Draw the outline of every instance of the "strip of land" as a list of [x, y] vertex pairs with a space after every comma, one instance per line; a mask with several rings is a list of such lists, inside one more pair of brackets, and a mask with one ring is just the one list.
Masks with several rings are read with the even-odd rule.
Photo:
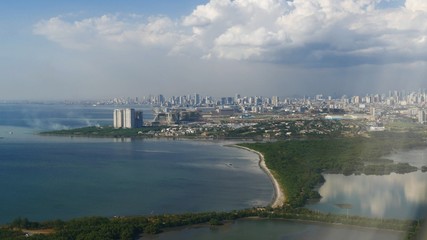
[[233, 147], [239, 148], [255, 153], [259, 156], [259, 161], [258, 163], [260, 167], [270, 178], [273, 184], [274, 188], [274, 198], [271, 204], [271, 207], [275, 208], [279, 207], [282, 207], [285, 201], [285, 196], [283, 191], [281, 187], [276, 179], [270, 170], [266, 165], [265, 160], [263, 154], [255, 150], [245, 147], [237, 145], [230, 145]]

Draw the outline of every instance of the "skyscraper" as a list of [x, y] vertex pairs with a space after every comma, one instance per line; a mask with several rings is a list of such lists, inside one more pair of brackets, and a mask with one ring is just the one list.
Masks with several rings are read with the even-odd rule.
[[421, 109], [420, 109], [418, 113], [418, 122], [422, 124], [426, 124], [427, 122], [427, 112], [425, 110]]
[[272, 96], [272, 104], [277, 107], [279, 104], [279, 97], [277, 96]]
[[126, 108], [128, 109], [124, 109], [123, 120], [123, 128], [134, 128], [135, 124], [135, 111], [134, 109]]
[[143, 126], [143, 111], [135, 111], [135, 128], [142, 128]]
[[196, 93], [195, 94], [194, 98], [195, 96], [195, 105], [199, 105], [201, 102], [200, 94]]
[[114, 110], [113, 119], [113, 124], [114, 128], [122, 128], [123, 126], [123, 110], [121, 109], [116, 109]]
[[141, 111], [135, 111], [135, 109], [129, 108], [125, 109], [116, 109], [114, 110], [113, 119], [114, 125], [113, 123], [114, 128], [139, 128], [143, 126], [143, 112]]

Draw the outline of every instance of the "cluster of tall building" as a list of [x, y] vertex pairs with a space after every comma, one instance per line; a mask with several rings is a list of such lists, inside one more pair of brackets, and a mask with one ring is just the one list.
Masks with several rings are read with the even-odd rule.
[[[284, 114], [317, 114], [315, 113], [324, 114], [328, 113], [335, 114], [349, 113], [362, 114], [369, 114], [376, 120], [397, 114], [401, 116], [405, 116], [423, 124], [427, 124], [427, 90], [423, 89], [415, 91], [390, 91], [388, 93], [379, 93], [362, 95], [346, 96], [326, 96], [319, 94], [312, 96], [297, 97], [261, 96], [244, 96], [237, 94], [233, 97], [230, 96], [215, 98], [211, 96], [203, 96], [198, 93], [176, 96], [166, 97], [162, 94], [145, 97], [135, 98], [116, 98], [106, 104], [124, 105], [137, 104], [141, 105], [144, 104], [155, 106], [158, 111], [158, 122], [162, 122], [164, 118], [174, 122], [185, 122], [200, 118], [204, 118], [220, 116], [229, 116], [241, 114], [242, 117], [251, 114], [277, 113]], [[114, 126], [117, 128], [134, 128], [143, 123], [137, 123], [139, 118], [133, 115], [132, 111], [128, 109], [122, 109], [115, 113]], [[189, 117], [189, 112], [198, 112], [198, 115], [194, 114]], [[156, 118], [153, 122], [157, 122]]]
[[136, 110], [131, 108], [128, 108], [124, 109], [115, 109], [113, 115], [113, 124], [114, 128], [118, 129], [119, 128], [141, 128], [143, 125], [143, 112], [141, 111], [134, 111]]
[[238, 94], [231, 96], [220, 97], [204, 96], [198, 93], [176, 96], [167, 97], [161, 94], [157, 95], [153, 95], [131, 98], [115, 98], [105, 103], [107, 104], [121, 105], [134, 104], [146, 104], [165, 107], [203, 107], [226, 106], [269, 106], [278, 107], [298, 103], [331, 102], [331, 101], [354, 105], [363, 104], [369, 105], [372, 104], [382, 104], [391, 106], [396, 105], [404, 106], [409, 105], [427, 105], [427, 92], [424, 88], [417, 91], [389, 91], [388, 94], [384, 93], [348, 96], [324, 96], [322, 93], [314, 96], [288, 97], [280, 96], [242, 96]]

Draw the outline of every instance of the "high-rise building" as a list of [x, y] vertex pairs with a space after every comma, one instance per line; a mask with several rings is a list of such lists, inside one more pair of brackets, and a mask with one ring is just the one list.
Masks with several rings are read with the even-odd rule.
[[142, 128], [143, 126], [143, 111], [135, 111], [135, 128]]
[[114, 110], [113, 119], [113, 124], [114, 128], [122, 128], [123, 126], [123, 110], [121, 109], [116, 109]]
[[135, 124], [135, 111], [134, 109], [126, 108], [128, 109], [124, 109], [123, 120], [123, 128], [134, 128]]
[[114, 125], [113, 123], [114, 128], [139, 128], [143, 126], [143, 112], [141, 111], [135, 111], [135, 109], [129, 108], [125, 109], [116, 109], [114, 110], [113, 119]]
[[352, 100], [351, 102], [355, 104], [359, 104], [360, 102], [360, 97], [358, 96], [354, 96], [353, 95]]
[[201, 102], [200, 94], [196, 93], [195, 93], [194, 97], [195, 101], [195, 105], [199, 105]]
[[279, 104], [279, 97], [277, 96], [272, 96], [272, 104], [277, 107]]
[[226, 105], [227, 103], [227, 98], [225, 97], [221, 97], [221, 101], [220, 104], [222, 105]]
[[159, 94], [156, 100], [156, 103], [162, 105], [165, 101], [165, 97], [161, 94]]
[[232, 97], [227, 97], [227, 105], [233, 105], [234, 103], [234, 98]]
[[427, 122], [427, 111], [425, 110], [420, 109], [418, 112], [418, 122], [422, 124], [426, 124]]

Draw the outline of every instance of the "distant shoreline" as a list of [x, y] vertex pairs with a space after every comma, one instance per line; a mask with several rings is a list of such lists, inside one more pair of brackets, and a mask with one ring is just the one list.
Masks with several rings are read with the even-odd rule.
[[259, 156], [259, 160], [258, 164], [261, 169], [268, 175], [274, 187], [274, 198], [270, 205], [271, 207], [275, 208], [282, 207], [284, 204], [286, 199], [283, 191], [279, 183], [270, 170], [266, 165], [264, 155], [261, 153], [255, 150], [245, 147], [233, 144], [234, 145], [228, 145], [228, 146], [242, 149], [255, 153]]

